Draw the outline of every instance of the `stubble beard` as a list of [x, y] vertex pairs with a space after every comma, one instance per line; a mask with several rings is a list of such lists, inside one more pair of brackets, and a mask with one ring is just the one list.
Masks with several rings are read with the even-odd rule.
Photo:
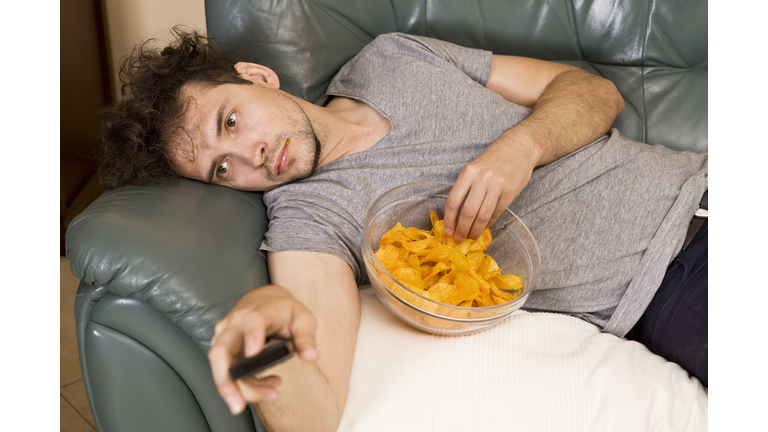
[[[294, 177], [287, 179], [281, 179], [274, 173], [267, 171], [267, 177], [274, 182], [281, 182], [277, 187], [306, 178], [315, 174], [318, 169], [322, 153], [322, 144], [316, 133], [312, 123], [307, 115], [298, 103], [289, 98], [290, 101], [294, 104], [301, 114], [294, 112], [286, 112], [286, 117], [301, 126], [291, 134], [297, 141], [298, 152], [305, 151], [307, 156], [313, 160], [308, 173], [298, 173]], [[272, 160], [276, 155], [271, 157]]]

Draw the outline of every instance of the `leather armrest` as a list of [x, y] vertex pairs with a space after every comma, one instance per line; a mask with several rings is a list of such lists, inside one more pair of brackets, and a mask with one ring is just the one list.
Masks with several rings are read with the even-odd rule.
[[95, 420], [100, 430], [179, 430], [246, 431], [263, 430], [253, 413], [232, 417], [215, 389], [206, 355], [214, 326], [247, 291], [269, 282], [265, 260], [257, 253], [268, 224], [260, 194], [242, 192], [183, 179], [177, 186], [125, 187], [105, 193], [74, 220], [67, 231], [67, 253], [73, 273], [82, 280], [76, 300], [77, 337], [83, 378]]
[[266, 263], [258, 250], [268, 223], [260, 193], [247, 193], [184, 179], [177, 186], [123, 187], [105, 193], [72, 222], [66, 234], [67, 254], [74, 275], [93, 287], [101, 287], [108, 292], [150, 303], [176, 324], [207, 354], [214, 326], [246, 292], [269, 282]]
[[81, 283], [76, 299], [78, 344], [84, 383], [98, 430], [119, 431], [234, 431], [252, 432], [264, 430], [249, 410], [233, 417], [215, 389], [208, 360], [191, 338], [163, 314], [148, 303], [129, 297], [122, 297]]

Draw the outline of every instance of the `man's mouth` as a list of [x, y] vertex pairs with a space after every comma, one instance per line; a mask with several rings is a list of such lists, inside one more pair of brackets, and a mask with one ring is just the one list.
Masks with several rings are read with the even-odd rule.
[[285, 172], [288, 162], [288, 155], [287, 150], [290, 140], [288, 139], [285, 144], [282, 150], [278, 155], [276, 159], [273, 172], [278, 176], [284, 172]]

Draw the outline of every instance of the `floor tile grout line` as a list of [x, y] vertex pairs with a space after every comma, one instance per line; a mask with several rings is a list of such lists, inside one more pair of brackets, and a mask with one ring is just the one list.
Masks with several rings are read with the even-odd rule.
[[60, 393], [60, 395], [65, 402], [82, 418], [85, 423], [95, 431], [95, 430], [91, 424], [88, 420], [88, 419], [83, 416], [78, 409], [74, 407], [70, 401], [68, 400], [66, 396]]
[[66, 384], [62, 384], [60, 387], [60, 389], [64, 389], [63, 388], [82, 381], [82, 378], [80, 378], [76, 380]]

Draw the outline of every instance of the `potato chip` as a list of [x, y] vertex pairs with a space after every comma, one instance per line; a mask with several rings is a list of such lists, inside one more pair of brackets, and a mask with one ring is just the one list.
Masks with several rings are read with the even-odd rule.
[[484, 264], [486, 263], [485, 256], [482, 252], [469, 252], [466, 256], [471, 268], [479, 273], [483, 273], [488, 270], [483, 268]]
[[437, 262], [436, 264], [430, 267], [428, 267], [429, 271], [426, 276], [427, 278], [440, 275], [439, 274], [439, 273], [448, 271], [452, 268], [450, 266], [443, 262]]
[[403, 243], [402, 247], [407, 250], [411, 253], [416, 253], [421, 251], [425, 249], [430, 246], [434, 245], [439, 244], [439, 240], [431, 238], [429, 238], [422, 240], [417, 240]]
[[507, 302], [505, 301], [508, 301], [503, 298], [493, 295], [491, 296], [495, 302], [495, 304], [501, 304]]
[[392, 272], [392, 276], [405, 285], [410, 288], [419, 291], [423, 291], [424, 286], [423, 281], [419, 273], [414, 269], [410, 267], [403, 267], [399, 268]]
[[428, 297], [433, 300], [443, 303], [452, 304], [452, 300], [456, 292], [456, 288], [454, 285], [445, 283], [437, 283], [431, 287], [428, 291]]
[[375, 253], [376, 258], [380, 261], [391, 259], [399, 259], [400, 249], [394, 245], [388, 244], [380, 247]]
[[488, 262], [488, 270], [486, 271], [491, 271], [500, 270], [499, 266], [498, 265], [494, 259], [488, 255], [485, 255], [485, 258]]
[[410, 268], [410, 266], [407, 262], [397, 259], [384, 259], [380, 261], [385, 269], [391, 273], [400, 268]]
[[492, 241], [492, 237], [489, 229], [485, 229], [481, 234], [477, 241], [472, 244], [470, 248], [470, 252], [481, 252], [488, 248]]
[[404, 261], [408, 258], [409, 254], [409, 253], [406, 249], [402, 249], [402, 248], [397, 251], [399, 252], [398, 257], [399, 260]]
[[441, 241], [446, 239], [447, 237], [444, 230], [444, 222], [443, 220], [439, 220], [433, 224], [433, 228], [431, 232], [432, 235], [437, 238], [441, 240]]
[[501, 290], [495, 285], [492, 284], [490, 285], [491, 289], [491, 293], [493, 297], [495, 297], [505, 299], [505, 301], [511, 300], [515, 297], [513, 295]]
[[484, 294], [488, 293], [491, 289], [492, 284], [491, 284], [486, 281], [474, 271], [470, 269], [468, 274], [478, 285], [478, 289]]
[[411, 254], [406, 258], [405, 262], [412, 268], [416, 270], [419, 274], [420, 276], [422, 270], [417, 256]]
[[452, 271], [450, 271], [439, 279], [437, 283], [442, 283], [453, 284], [456, 273]]
[[388, 244], [393, 243], [391, 239], [395, 237], [400, 235], [406, 229], [399, 223], [397, 223], [396, 226], [391, 229], [382, 235], [380, 242], [380, 244]]
[[495, 260], [483, 252], [492, 244], [492, 236], [489, 229], [484, 230], [478, 240], [466, 239], [459, 243], [453, 236], [447, 237], [444, 232], [444, 222], [432, 210], [429, 217], [433, 227], [430, 231], [403, 227], [399, 222], [382, 236], [379, 249], [374, 255], [392, 276], [404, 285], [419, 294], [435, 301], [455, 306], [468, 307], [487, 307], [511, 301], [518, 296], [522, 287], [522, 279], [515, 274], [504, 275]]
[[486, 280], [489, 280], [494, 277], [500, 274], [502, 270], [501, 269], [497, 269], [497, 270], [485, 272], [486, 273], [482, 273], [482, 277]]
[[450, 255], [453, 250], [454, 249], [450, 247], [445, 245], [438, 245], [433, 248], [426, 251], [426, 255], [421, 261], [422, 263], [431, 262], [435, 263], [442, 262], [446, 264], [450, 264]]
[[428, 239], [432, 237], [432, 235], [425, 231], [415, 228], [411, 227], [404, 230], [403, 234], [413, 241], [417, 241], [425, 239]]
[[455, 278], [453, 284], [456, 288], [457, 292], [455, 297], [458, 301], [458, 303], [468, 300], [473, 300], [477, 296], [480, 291], [479, 283], [465, 273], [458, 273]]
[[424, 278], [423, 276], [424, 286], [429, 287], [430, 287], [440, 282], [441, 276], [439, 275], [436, 275], [428, 277]]
[[440, 221], [439, 217], [434, 210], [431, 210], [430, 213], [430, 220], [433, 227], [434, 229], [435, 224], [439, 221]]
[[495, 276], [494, 281], [496, 281], [498, 287], [500, 281], [505, 286], [500, 288], [511, 290], [517, 290], [521, 289], [522, 285], [522, 279], [518, 276], [513, 274], [507, 275], [503, 275], [499, 274], [498, 276]]
[[490, 293], [484, 295], [478, 296], [475, 297], [473, 304], [474, 307], [484, 307], [495, 306], [496, 304]]

